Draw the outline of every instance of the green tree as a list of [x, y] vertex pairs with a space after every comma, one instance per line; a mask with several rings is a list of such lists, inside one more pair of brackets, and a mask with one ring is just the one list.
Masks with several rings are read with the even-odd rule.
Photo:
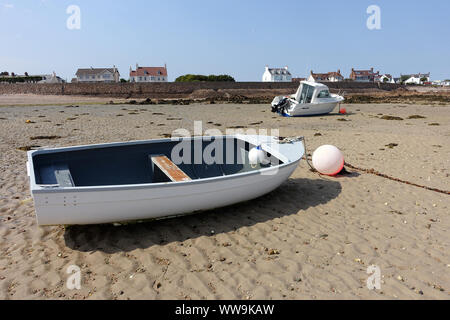
[[206, 81], [215, 82], [221, 81], [226, 82], [235, 82], [234, 78], [228, 75], [208, 75], [210, 76], [201, 75], [188, 74], [180, 76], [174, 80], [176, 81], [174, 82], [208, 82]]

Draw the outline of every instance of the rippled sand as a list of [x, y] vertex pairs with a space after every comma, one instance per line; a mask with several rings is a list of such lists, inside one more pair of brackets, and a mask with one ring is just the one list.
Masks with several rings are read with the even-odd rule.
[[[290, 179], [274, 192], [253, 201], [185, 217], [118, 227], [107, 225], [65, 227], [37, 227], [25, 169], [26, 153], [17, 149], [29, 146], [61, 146], [157, 138], [168, 134], [180, 127], [193, 130], [193, 120], [202, 120], [204, 129], [240, 126], [248, 128], [278, 128], [282, 136], [305, 135], [310, 153], [321, 144], [333, 144], [341, 148], [350, 164], [430, 187], [449, 190], [450, 148], [450, 106], [386, 105], [345, 105], [350, 114], [300, 118], [281, 118], [271, 113], [267, 105], [215, 105], [178, 106], [84, 106], [69, 108], [62, 106], [0, 107], [0, 299], [46, 298], [81, 299], [91, 298], [110, 299], [144, 298], [149, 299], [392, 299], [448, 299], [450, 288], [450, 196], [360, 172], [336, 178], [321, 177], [311, 172], [303, 161]], [[82, 281], [80, 290], [67, 290], [67, 269], [71, 264], [81, 267]], [[367, 269], [371, 265], [379, 266], [382, 278], [380, 291], [366, 288]], [[29, 139], [41, 135], [57, 137], [53, 140]], [[382, 120], [383, 115], [400, 117], [405, 120]], [[420, 115], [426, 118], [407, 119], [410, 115]]]

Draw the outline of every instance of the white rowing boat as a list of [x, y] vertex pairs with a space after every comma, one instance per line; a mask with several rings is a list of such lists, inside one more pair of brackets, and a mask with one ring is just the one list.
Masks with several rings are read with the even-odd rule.
[[[225, 206], [259, 197], [277, 188], [293, 173], [304, 153], [304, 146], [301, 139], [282, 144], [276, 137], [235, 135], [228, 136], [177, 138], [80, 146], [28, 151], [27, 169], [30, 180], [30, 188], [34, 201], [38, 225], [60, 225], [109, 223], [167, 217]], [[249, 152], [256, 148], [260, 149], [267, 161], [254, 164], [248, 161]]]

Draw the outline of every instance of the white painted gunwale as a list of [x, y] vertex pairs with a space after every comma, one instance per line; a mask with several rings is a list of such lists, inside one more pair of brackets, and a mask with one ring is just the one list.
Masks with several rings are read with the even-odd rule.
[[97, 186], [75, 187], [64, 187], [45, 185], [40, 185], [36, 183], [33, 162], [33, 155], [80, 150], [129, 145], [166, 142], [171, 141], [181, 141], [182, 139], [201, 140], [208, 139], [204, 136], [178, 137], [160, 139], [142, 140], [85, 145], [56, 148], [50, 148], [28, 151], [27, 173], [30, 179], [30, 189], [32, 194], [52, 193], [89, 192], [105, 191], [143, 189], [148, 189], [169, 187], [186, 184], [191, 185], [209, 183], [213, 181], [218, 181], [236, 179], [254, 175], [271, 175], [270, 171], [277, 171], [296, 162], [298, 163], [303, 156], [305, 150], [302, 142], [295, 142], [289, 145], [293, 146], [303, 146], [298, 152], [293, 152], [294, 156], [288, 157], [274, 149], [270, 147], [269, 141], [274, 142], [274, 137], [268, 136], [234, 135], [225, 135], [223, 136], [215, 136], [209, 138], [236, 138], [254, 144], [262, 141], [262, 137], [266, 139], [266, 143], [261, 143], [262, 148], [283, 162], [282, 164], [249, 172], [246, 172], [223, 176], [192, 180], [190, 181], [170, 182], [137, 184], [117, 185]]

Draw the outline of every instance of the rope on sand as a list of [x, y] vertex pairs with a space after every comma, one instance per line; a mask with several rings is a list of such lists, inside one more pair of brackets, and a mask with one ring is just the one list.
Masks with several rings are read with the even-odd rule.
[[349, 168], [378, 176], [394, 181], [410, 185], [428, 190], [436, 192], [445, 194], [450, 195], [450, 191], [443, 190], [435, 188], [433, 188], [421, 185], [404, 180], [387, 175], [379, 172], [373, 169], [367, 169], [354, 166], [346, 162], [345, 161], [345, 166], [349, 167]]
[[[422, 185], [411, 182], [390, 176], [386, 174], [381, 173], [372, 168], [373, 169], [367, 169], [351, 165], [347, 162], [344, 162], [345, 165], [340, 174], [344, 174], [349, 173], [345, 170], [345, 166], [355, 170], [385, 178], [394, 181], [421, 188], [432, 191], [448, 195], [450, 195], [450, 191], [443, 190]], [[323, 175], [319, 172], [311, 165], [310, 161], [312, 161], [312, 157], [307, 153], [306, 140], [304, 137], [280, 137], [281, 143], [291, 143], [295, 141], [302, 141], [304, 145], [305, 152], [304, 153], [304, 158], [311, 169], [312, 172], [316, 173], [323, 178]]]

